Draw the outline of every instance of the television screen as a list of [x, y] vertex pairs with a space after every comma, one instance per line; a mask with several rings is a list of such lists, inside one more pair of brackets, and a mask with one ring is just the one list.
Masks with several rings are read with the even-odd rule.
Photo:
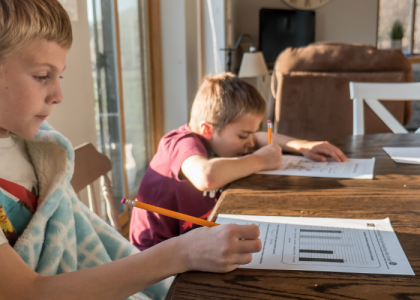
[[259, 47], [263, 54], [269, 69], [273, 69], [276, 58], [283, 50], [289, 47], [298, 47], [305, 46], [315, 41], [315, 11], [272, 9], [266, 9], [264, 8], [260, 10], [259, 35]]

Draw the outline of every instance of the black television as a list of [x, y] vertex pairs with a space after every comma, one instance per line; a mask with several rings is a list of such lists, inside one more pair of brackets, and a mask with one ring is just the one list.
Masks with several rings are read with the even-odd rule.
[[315, 41], [315, 11], [294, 10], [270, 9], [264, 8], [260, 10], [259, 23], [259, 47], [263, 54], [269, 69], [273, 69], [276, 58], [283, 50], [289, 47], [298, 47], [305, 46]]

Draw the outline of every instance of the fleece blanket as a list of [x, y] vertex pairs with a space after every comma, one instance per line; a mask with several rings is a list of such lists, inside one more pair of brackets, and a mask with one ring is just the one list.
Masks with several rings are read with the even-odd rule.
[[[38, 208], [29, 224], [17, 241], [14, 248], [27, 264], [38, 273], [44, 276], [49, 276], [93, 267], [119, 259], [138, 252], [136, 248], [104, 221], [86, 207], [77, 197], [70, 183], [74, 167], [74, 152], [71, 143], [62, 135], [56, 131], [44, 121], [37, 135], [30, 139], [26, 140], [26, 145], [37, 175], [39, 183], [39, 193]], [[164, 299], [172, 279], [167, 279], [127, 299], [133, 300], [138, 299]]]

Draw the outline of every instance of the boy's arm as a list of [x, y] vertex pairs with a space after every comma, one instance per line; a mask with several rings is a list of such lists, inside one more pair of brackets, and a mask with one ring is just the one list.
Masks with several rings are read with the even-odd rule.
[[[301, 140], [290, 137], [284, 135], [273, 133], [272, 136], [272, 142], [282, 146], [280, 147], [286, 151], [300, 153], [306, 157], [315, 161], [326, 161], [326, 159], [323, 155], [328, 155], [335, 159], [338, 162], [345, 162], [349, 160], [340, 149], [326, 141], [312, 141]], [[254, 134], [254, 141], [257, 149], [264, 146], [268, 144], [268, 134], [265, 132], [258, 132]]]
[[20, 257], [7, 243], [0, 245], [0, 299], [12, 299], [16, 300], [25, 299], [43, 300], [56, 299], [66, 300], [81, 299], [89, 300], [124, 299], [172, 275], [191, 270], [218, 272], [227, 272], [235, 269], [241, 264], [248, 264], [252, 259], [251, 253], [261, 251], [261, 242], [258, 238], [260, 229], [255, 225], [236, 225], [232, 224], [216, 226], [211, 228], [199, 228], [179, 237], [168, 240], [140, 253], [99, 266], [79, 271], [52, 276], [44, 277], [36, 273], [26, 265]]
[[196, 188], [201, 191], [213, 190], [222, 187], [227, 184], [240, 178], [245, 177], [259, 171], [264, 170], [277, 169], [281, 164], [281, 148], [276, 144], [271, 144], [256, 151], [252, 154], [240, 157], [228, 158], [218, 158], [208, 159], [205, 157], [198, 155], [193, 155], [184, 160], [181, 167], [181, 171]]

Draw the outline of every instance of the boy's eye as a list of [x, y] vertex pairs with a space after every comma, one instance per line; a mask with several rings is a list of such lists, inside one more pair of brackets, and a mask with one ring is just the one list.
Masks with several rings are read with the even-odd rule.
[[44, 81], [50, 77], [48, 76], [34, 76], [36, 80], [40, 81]]
[[240, 134], [239, 138], [242, 139], [247, 139], [248, 137], [248, 135], [242, 136]]

